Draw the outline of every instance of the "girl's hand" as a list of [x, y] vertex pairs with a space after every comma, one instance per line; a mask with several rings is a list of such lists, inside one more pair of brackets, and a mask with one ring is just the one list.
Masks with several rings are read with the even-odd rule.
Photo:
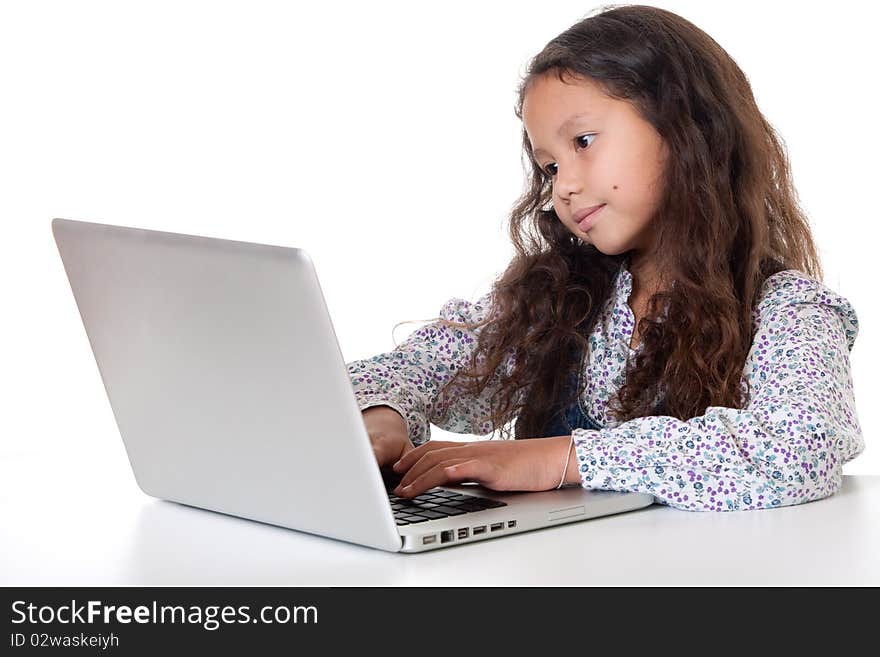
[[378, 465], [382, 468], [389, 466], [415, 447], [408, 437], [406, 422], [394, 409], [386, 406], [375, 406], [362, 411], [362, 415]]
[[469, 481], [497, 491], [541, 491], [557, 488], [565, 465], [564, 459], [569, 452], [571, 436], [559, 436], [550, 438], [470, 442], [430, 441], [405, 453], [393, 466], [394, 471], [404, 475], [399, 486], [393, 491], [400, 497], [413, 497], [437, 486]]

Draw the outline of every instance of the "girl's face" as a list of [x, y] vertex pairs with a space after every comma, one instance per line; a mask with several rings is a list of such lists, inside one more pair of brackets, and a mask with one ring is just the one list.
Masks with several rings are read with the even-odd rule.
[[[583, 241], [592, 243], [605, 255], [615, 255], [635, 249], [633, 261], [651, 253], [650, 222], [660, 197], [659, 185], [667, 150], [664, 143], [651, 124], [641, 118], [628, 102], [611, 99], [593, 81], [581, 80], [567, 84], [559, 81], [553, 73], [538, 77], [525, 96], [522, 111], [523, 121], [535, 159], [552, 181], [552, 200], [557, 216], [571, 232]], [[573, 215], [580, 210], [605, 204], [585, 231], [577, 224]]]

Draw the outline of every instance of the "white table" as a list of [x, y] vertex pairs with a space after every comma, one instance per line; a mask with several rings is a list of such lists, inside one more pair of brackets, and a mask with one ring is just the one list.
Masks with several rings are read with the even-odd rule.
[[832, 498], [798, 506], [761, 511], [707, 513], [682, 511], [658, 505], [627, 513], [420, 554], [393, 554], [149, 498], [138, 489], [121, 447], [112, 460], [99, 463], [89, 454], [7, 453], [0, 458], [1, 586], [234, 585], [349, 586], [550, 585], [880, 585], [880, 476], [846, 476], [843, 488]]

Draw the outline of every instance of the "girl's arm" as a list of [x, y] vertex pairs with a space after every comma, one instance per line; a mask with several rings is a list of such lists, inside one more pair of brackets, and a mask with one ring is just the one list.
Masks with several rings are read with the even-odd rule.
[[[437, 321], [416, 330], [394, 350], [366, 359], [349, 362], [347, 366], [361, 410], [378, 405], [385, 405], [395, 409], [405, 419], [409, 436], [414, 445], [420, 445], [430, 439], [430, 422], [450, 432], [484, 435], [491, 432], [491, 426], [487, 419], [490, 407], [489, 400], [496, 386], [489, 385], [478, 398], [457, 393], [444, 422], [439, 420], [435, 400], [440, 387], [460, 368], [466, 365], [476, 344], [476, 332], [443, 326]], [[460, 322], [472, 322], [482, 320], [489, 311], [490, 292], [474, 303], [455, 298], [446, 302], [439, 313], [442, 318]]]
[[638, 418], [608, 429], [574, 431], [576, 461], [582, 484], [586, 488], [651, 493], [658, 502], [685, 510], [716, 511], [772, 508], [817, 500], [835, 493], [841, 485], [842, 465], [862, 452], [865, 446], [856, 413], [849, 357], [858, 329], [858, 319], [850, 303], [820, 283], [786, 272], [777, 275], [776, 289], [762, 301], [758, 330], [744, 370], [751, 387], [751, 399], [745, 410], [710, 406], [703, 415], [684, 422], [668, 416]]

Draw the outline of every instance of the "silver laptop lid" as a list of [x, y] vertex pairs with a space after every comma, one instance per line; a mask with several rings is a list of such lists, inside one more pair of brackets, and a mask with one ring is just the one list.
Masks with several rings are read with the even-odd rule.
[[312, 262], [304, 250], [62, 219], [52, 221], [54, 236], [137, 483], [147, 495], [382, 549], [399, 551], [401, 542]]

